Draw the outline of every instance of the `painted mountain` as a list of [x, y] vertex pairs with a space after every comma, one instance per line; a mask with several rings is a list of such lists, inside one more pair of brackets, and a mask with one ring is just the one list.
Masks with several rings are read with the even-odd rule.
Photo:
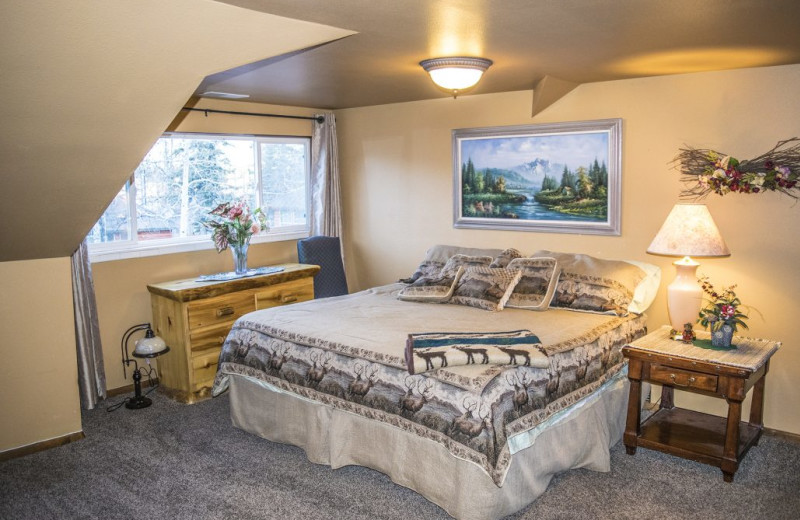
[[500, 168], [492, 168], [480, 169], [480, 171], [489, 171], [494, 178], [501, 176], [505, 178], [507, 186], [511, 188], [519, 188], [530, 189], [536, 191], [540, 189], [545, 175], [558, 179], [560, 179], [565, 165], [558, 163], [552, 163], [545, 159], [538, 159], [518, 165], [510, 169]]

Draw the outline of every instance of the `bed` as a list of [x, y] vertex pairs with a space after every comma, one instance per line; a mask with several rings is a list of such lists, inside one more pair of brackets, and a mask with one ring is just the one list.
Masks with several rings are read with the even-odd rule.
[[[609, 471], [609, 448], [622, 437], [627, 399], [626, 366], [620, 352], [622, 346], [646, 333], [646, 317], [641, 311], [658, 287], [657, 270], [562, 253], [537, 252], [537, 270], [528, 270], [527, 293], [518, 266], [532, 260], [516, 260], [520, 252], [436, 246], [430, 250], [414, 275], [407, 280], [340, 297], [322, 299], [250, 313], [237, 320], [222, 349], [212, 395], [230, 391], [232, 424], [266, 439], [301, 446], [311, 461], [336, 468], [356, 463], [388, 474], [395, 483], [414, 489], [458, 519], [498, 518], [523, 508], [543, 492], [554, 473], [576, 467]], [[489, 361], [468, 353], [461, 337], [485, 343], [496, 341], [494, 334], [520, 333], [537, 341], [525, 357], [509, 355]], [[458, 345], [415, 349], [414, 340], [455, 333]], [[486, 272], [494, 277], [502, 269], [512, 281], [487, 289]], [[499, 297], [499, 309], [481, 299], [476, 290]], [[516, 287], [522, 299], [510, 299]], [[546, 263], [547, 276], [540, 276]]]

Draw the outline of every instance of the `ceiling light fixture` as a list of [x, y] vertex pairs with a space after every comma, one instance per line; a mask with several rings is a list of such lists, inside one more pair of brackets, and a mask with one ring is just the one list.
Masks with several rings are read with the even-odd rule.
[[490, 60], [484, 58], [464, 57], [445, 57], [422, 60], [419, 65], [428, 73], [435, 84], [444, 89], [452, 92], [454, 99], [460, 91], [473, 87], [477, 84], [485, 71], [494, 63]]

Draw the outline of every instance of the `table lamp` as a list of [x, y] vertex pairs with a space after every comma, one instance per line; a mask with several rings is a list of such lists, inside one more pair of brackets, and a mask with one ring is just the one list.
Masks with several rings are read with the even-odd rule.
[[730, 252], [721, 235], [707, 207], [701, 204], [676, 204], [648, 248], [646, 253], [670, 256], [684, 256], [672, 264], [676, 266], [676, 278], [668, 287], [668, 307], [671, 325], [676, 331], [681, 331], [686, 323], [694, 324], [697, 320], [702, 304], [702, 290], [697, 281], [696, 271], [699, 264], [690, 257], [730, 257]]
[[162, 338], [155, 335], [151, 327], [150, 323], [143, 323], [129, 328], [124, 334], [121, 343], [122, 348], [124, 377], [126, 377], [125, 368], [132, 363], [134, 364], [133, 378], [134, 384], [134, 397], [130, 398], [125, 401], [126, 408], [133, 409], [139, 409], [147, 407], [152, 404], [152, 400], [147, 397], [142, 395], [141, 388], [141, 382], [142, 376], [140, 368], [135, 359], [131, 359], [128, 353], [128, 342], [134, 332], [141, 331], [145, 331], [145, 336], [136, 341], [133, 357], [138, 358], [142, 358], [148, 360], [166, 353], [170, 350]]

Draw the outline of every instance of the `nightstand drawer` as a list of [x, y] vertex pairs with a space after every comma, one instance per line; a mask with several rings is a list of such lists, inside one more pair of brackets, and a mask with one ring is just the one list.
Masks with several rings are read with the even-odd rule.
[[680, 387], [711, 392], [717, 392], [718, 376], [669, 367], [656, 364], [650, 365], [650, 381]]

